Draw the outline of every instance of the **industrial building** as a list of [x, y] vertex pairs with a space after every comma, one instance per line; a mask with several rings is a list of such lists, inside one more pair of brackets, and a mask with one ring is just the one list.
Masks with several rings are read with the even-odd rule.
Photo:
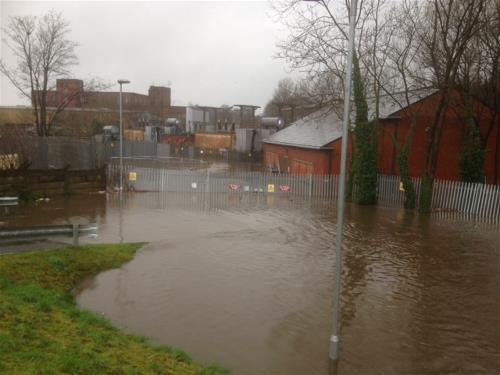
[[[99, 91], [85, 91], [83, 80], [75, 79], [58, 79], [56, 82], [56, 89], [47, 92], [47, 106], [56, 108], [64, 104], [66, 109], [91, 109], [119, 111], [119, 92]], [[171, 89], [168, 87], [156, 86], [149, 86], [148, 95], [128, 92], [122, 92], [123, 109], [129, 111], [144, 115], [138, 117], [138, 126], [143, 125], [148, 122], [160, 123], [169, 118], [175, 118], [184, 126], [186, 114], [186, 106], [171, 106]]]
[[[270, 135], [283, 124], [269, 127], [267, 123], [261, 124], [261, 118], [255, 115], [258, 106], [246, 104], [225, 105], [218, 107], [196, 105], [171, 106], [171, 91], [170, 87], [150, 86], [147, 95], [130, 92], [122, 92], [124, 135], [126, 139], [172, 143], [178, 148], [182, 148], [186, 144], [192, 144], [201, 149], [216, 151], [231, 151], [250, 154], [262, 152], [262, 140]], [[58, 112], [52, 126], [52, 134], [69, 136], [88, 137], [103, 131], [103, 127], [117, 127], [119, 122], [120, 92], [86, 90], [81, 79], [57, 79], [55, 89], [47, 92], [47, 108], [49, 115]], [[11, 124], [29, 124], [34, 122], [31, 107], [0, 107], [0, 123]], [[62, 107], [64, 111], [58, 111]]]

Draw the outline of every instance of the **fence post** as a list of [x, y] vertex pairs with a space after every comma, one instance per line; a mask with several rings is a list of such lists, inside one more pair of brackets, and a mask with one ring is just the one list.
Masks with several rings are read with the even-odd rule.
[[206, 180], [206, 188], [205, 190], [207, 194], [210, 192], [210, 186], [209, 188], [210, 180], [210, 174], [209, 169], [207, 169]]
[[78, 245], [79, 247], [79, 225], [77, 224], [73, 224], [73, 246], [77, 247]]
[[311, 173], [309, 176], [309, 200], [311, 200], [312, 196], [312, 189], [313, 177], [312, 179], [313, 175]]

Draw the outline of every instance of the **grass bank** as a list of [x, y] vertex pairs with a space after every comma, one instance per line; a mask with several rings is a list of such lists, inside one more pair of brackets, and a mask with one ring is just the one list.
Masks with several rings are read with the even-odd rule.
[[166, 347], [154, 347], [141, 337], [129, 335], [112, 326], [107, 320], [93, 313], [78, 309], [71, 291], [84, 278], [106, 269], [115, 268], [132, 259], [141, 244], [114, 244], [89, 246], [49, 251], [15, 254], [0, 256], [0, 373], [13, 374], [199, 374], [207, 375], [226, 374], [224, 370], [217, 366], [203, 367], [194, 363], [183, 351]]

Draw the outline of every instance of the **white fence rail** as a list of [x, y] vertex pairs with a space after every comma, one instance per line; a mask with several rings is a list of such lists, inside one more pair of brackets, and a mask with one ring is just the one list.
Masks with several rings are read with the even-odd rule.
[[[239, 171], [210, 173], [208, 169], [198, 169], [190, 170], [169, 168], [164, 164], [159, 163], [149, 165], [125, 160], [124, 167], [124, 186], [137, 191], [178, 192], [244, 194], [252, 193], [261, 194], [287, 195], [299, 199], [317, 199], [329, 201], [337, 199], [339, 178], [335, 175], [295, 175], [260, 172]], [[460, 214], [464, 216], [483, 219], [489, 222], [500, 222], [500, 186], [450, 181], [435, 180], [433, 190], [432, 207], [435, 212]], [[404, 193], [400, 188], [400, 176], [379, 175], [378, 182], [378, 201], [380, 205], [388, 206], [403, 207], [404, 199]], [[119, 185], [119, 166], [117, 160], [112, 160], [108, 167], [108, 186], [115, 187]], [[414, 183], [418, 202], [421, 186], [420, 179], [414, 178]]]

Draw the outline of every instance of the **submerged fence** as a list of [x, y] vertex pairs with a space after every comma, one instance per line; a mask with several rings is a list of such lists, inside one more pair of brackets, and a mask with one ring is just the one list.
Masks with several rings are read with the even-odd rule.
[[[140, 191], [209, 193], [256, 194], [288, 196], [292, 199], [311, 199], [329, 201], [337, 200], [338, 195], [339, 175], [295, 175], [245, 171], [226, 171], [212, 172], [207, 168], [181, 169], [173, 168], [166, 162], [151, 162], [148, 166], [143, 160], [139, 161], [125, 159], [124, 164], [124, 186], [131, 190]], [[482, 219], [491, 222], [500, 222], [500, 186], [435, 180], [433, 190], [432, 207], [435, 212], [459, 214]], [[404, 207], [404, 192], [401, 188], [399, 176], [380, 175], [378, 179], [378, 203], [385, 206]], [[113, 158], [108, 166], [108, 187], [113, 188], [119, 185], [119, 161]], [[420, 179], [414, 179], [417, 196], [417, 202], [420, 195]]]

